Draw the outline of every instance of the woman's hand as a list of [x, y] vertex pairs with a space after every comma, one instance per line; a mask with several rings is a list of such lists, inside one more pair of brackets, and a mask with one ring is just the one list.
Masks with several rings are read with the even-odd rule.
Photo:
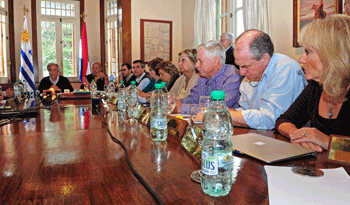
[[314, 149], [319, 152], [321, 152], [328, 149], [329, 140], [329, 136], [323, 133], [315, 128], [309, 128], [305, 127], [292, 132], [294, 133], [290, 135], [291, 142], [295, 144], [298, 144], [302, 146]]

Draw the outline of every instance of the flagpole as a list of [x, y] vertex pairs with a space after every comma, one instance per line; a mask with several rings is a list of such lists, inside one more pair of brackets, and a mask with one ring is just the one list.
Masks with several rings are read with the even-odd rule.
[[24, 16], [23, 29], [21, 39], [21, 65], [20, 69], [19, 78], [21, 81], [25, 80], [28, 86], [25, 85], [28, 92], [34, 92], [35, 90], [34, 72], [33, 65], [32, 52], [30, 43], [30, 39], [28, 31], [27, 21], [26, 17], [26, 13], [29, 12], [29, 9], [25, 7], [25, 4], [23, 8]]

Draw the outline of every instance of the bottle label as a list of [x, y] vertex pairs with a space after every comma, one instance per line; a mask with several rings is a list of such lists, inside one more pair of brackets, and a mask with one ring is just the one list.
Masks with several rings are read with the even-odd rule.
[[230, 169], [232, 158], [232, 153], [225, 155], [213, 156], [209, 156], [204, 152], [202, 152], [202, 172], [207, 175], [217, 175], [219, 170], [226, 171]]
[[151, 127], [157, 129], [166, 129], [167, 127], [167, 117], [151, 117]]

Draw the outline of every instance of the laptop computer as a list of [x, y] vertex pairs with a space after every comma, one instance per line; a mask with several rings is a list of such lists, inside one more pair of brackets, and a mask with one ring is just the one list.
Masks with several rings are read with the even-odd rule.
[[266, 163], [272, 163], [284, 160], [300, 157], [308, 155], [312, 155], [318, 153], [315, 150], [279, 140], [258, 134], [252, 133], [247, 133], [249, 134], [233, 135], [231, 139], [233, 145], [233, 149], [239, 151], [239, 152], [250, 156], [260, 160]]

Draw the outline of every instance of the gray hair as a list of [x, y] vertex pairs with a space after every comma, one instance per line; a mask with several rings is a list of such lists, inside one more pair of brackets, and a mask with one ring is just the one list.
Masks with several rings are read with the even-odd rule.
[[250, 43], [250, 56], [255, 60], [259, 61], [263, 57], [265, 53], [268, 53], [270, 57], [272, 57], [274, 52], [274, 46], [271, 39], [269, 35], [259, 30], [252, 29], [244, 32], [236, 39], [236, 44], [239, 40], [239, 39], [247, 33], [254, 32], [254, 34], [253, 38]]
[[57, 70], [60, 71], [61, 70], [59, 65], [56, 63], [50, 62], [52, 63], [50, 63], [47, 65], [47, 69], [48, 71], [50, 67], [54, 65], [57, 66]]
[[232, 43], [233, 41], [234, 43], [234, 37], [232, 33], [226, 32], [222, 34], [221, 34], [220, 38], [222, 36], [226, 36], [226, 39], [230, 39]]
[[202, 44], [198, 46], [197, 51], [198, 51], [201, 49], [205, 49], [205, 56], [211, 60], [212, 58], [216, 56], [219, 57], [220, 61], [221, 64], [225, 64], [226, 57], [225, 50], [221, 43], [217, 41], [209, 41], [207, 42]]

